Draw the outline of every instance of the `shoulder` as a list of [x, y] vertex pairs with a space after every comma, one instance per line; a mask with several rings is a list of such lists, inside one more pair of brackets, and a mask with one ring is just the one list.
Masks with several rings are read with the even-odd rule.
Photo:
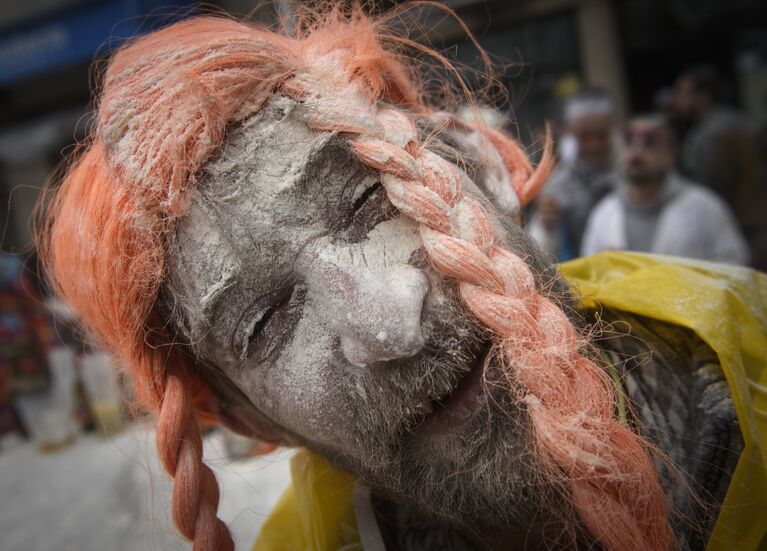
[[711, 213], [726, 213], [730, 211], [722, 198], [714, 192], [709, 189], [680, 176], [676, 176], [678, 183], [682, 188], [675, 202], [682, 203], [687, 208], [693, 208]]
[[616, 224], [620, 224], [621, 210], [621, 203], [617, 193], [612, 192], [596, 204], [588, 216], [581, 246], [581, 255], [588, 255], [608, 249], [619, 248], [624, 248], [619, 242], [613, 243], [612, 241], [619, 238], [616, 232]]
[[736, 130], [741, 131], [746, 129], [747, 123], [743, 116], [737, 111], [731, 108], [718, 108], [711, 117], [711, 124], [714, 129], [718, 131], [729, 131]]

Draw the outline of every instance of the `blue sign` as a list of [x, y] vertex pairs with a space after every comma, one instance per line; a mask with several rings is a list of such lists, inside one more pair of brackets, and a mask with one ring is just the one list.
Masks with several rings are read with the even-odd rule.
[[0, 87], [30, 76], [91, 59], [97, 53], [106, 53], [131, 37], [154, 30], [191, 14], [195, 0], [175, 0], [175, 6], [169, 8], [167, 0], [102, 0], [46, 19], [8, 30], [0, 35]]

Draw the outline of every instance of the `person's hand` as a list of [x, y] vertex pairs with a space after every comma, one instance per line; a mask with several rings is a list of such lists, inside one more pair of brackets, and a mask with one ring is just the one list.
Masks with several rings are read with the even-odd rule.
[[561, 213], [561, 207], [557, 199], [550, 195], [542, 195], [538, 200], [538, 211], [542, 224], [547, 231], [554, 232], [559, 224]]

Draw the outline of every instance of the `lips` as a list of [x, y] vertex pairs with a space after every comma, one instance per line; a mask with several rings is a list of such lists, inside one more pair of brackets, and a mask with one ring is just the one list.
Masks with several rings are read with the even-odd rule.
[[486, 362], [490, 349], [489, 343], [481, 349], [472, 362], [470, 368], [456, 383], [450, 392], [431, 402], [431, 411], [417, 420], [412, 430], [419, 435], [444, 435], [454, 432], [468, 421], [484, 402], [483, 382]]

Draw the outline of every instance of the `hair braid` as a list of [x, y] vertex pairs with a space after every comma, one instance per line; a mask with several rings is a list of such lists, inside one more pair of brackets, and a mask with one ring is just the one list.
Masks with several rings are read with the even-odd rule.
[[[402, 212], [418, 222], [423, 245], [432, 266], [443, 275], [458, 282], [460, 294], [471, 312], [492, 332], [508, 377], [514, 377], [524, 388], [523, 402], [527, 406], [544, 469], [571, 499], [584, 525], [608, 550], [639, 549], [651, 550], [668, 549], [675, 539], [667, 519], [667, 505], [649, 453], [649, 446], [641, 437], [619, 423], [614, 412], [615, 389], [607, 373], [579, 351], [584, 343], [562, 310], [536, 290], [534, 276], [523, 259], [498, 244], [485, 211], [478, 202], [461, 194], [461, 176], [457, 167], [417, 143], [416, 127], [405, 114], [386, 109], [376, 115], [379, 131], [373, 135], [361, 132], [350, 141], [353, 149], [362, 162], [381, 172], [381, 181], [391, 202]], [[520, 168], [529, 178], [517, 186], [527, 196], [545, 180], [545, 167], [532, 172], [528, 165]], [[325, 120], [343, 117], [343, 113], [330, 114], [336, 105], [329, 101], [313, 107], [327, 112], [320, 116]], [[495, 146], [502, 136], [488, 133]], [[348, 132], [349, 124], [339, 128]]]
[[[203, 446], [198, 419], [195, 414], [188, 376], [183, 373], [183, 359], [169, 364], [164, 368], [165, 378], [157, 419], [156, 443], [160, 460], [165, 470], [174, 481], [172, 497], [172, 516], [178, 531], [186, 538], [193, 542], [193, 549], [197, 551], [232, 550], [234, 546], [230, 533], [223, 522], [217, 518], [219, 491], [215, 476], [208, 466], [203, 463]], [[168, 355], [154, 350], [148, 361], [166, 361]]]

